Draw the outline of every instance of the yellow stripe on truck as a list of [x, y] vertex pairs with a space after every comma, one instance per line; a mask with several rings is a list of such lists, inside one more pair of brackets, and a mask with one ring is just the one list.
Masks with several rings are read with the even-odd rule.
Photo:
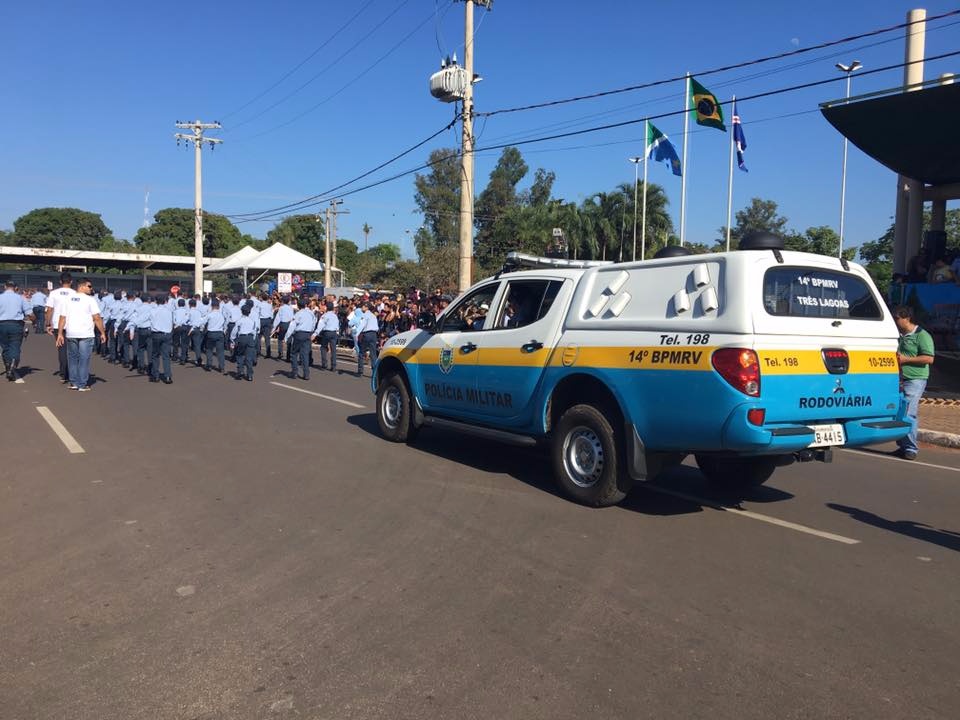
[[[805, 375], [828, 374], [820, 350], [757, 350], [762, 375]], [[849, 351], [849, 374], [874, 374], [897, 373], [898, 369], [895, 352], [864, 350]]]
[[[610, 369], [673, 370], [708, 371], [712, 369], [711, 357], [717, 346], [631, 346], [601, 347], [562, 345], [551, 351], [545, 348], [527, 354], [518, 348], [478, 348], [479, 363], [485, 366], [524, 367], [586, 367]], [[757, 350], [762, 375], [821, 375], [827, 372], [820, 350], [762, 350]], [[849, 352], [849, 374], [879, 374], [899, 372], [895, 352], [871, 350], [855, 350]], [[387, 347], [380, 353], [381, 357], [395, 356], [404, 363], [437, 364], [440, 360], [440, 348], [421, 348]], [[459, 347], [453, 346], [454, 364], [461, 358]]]

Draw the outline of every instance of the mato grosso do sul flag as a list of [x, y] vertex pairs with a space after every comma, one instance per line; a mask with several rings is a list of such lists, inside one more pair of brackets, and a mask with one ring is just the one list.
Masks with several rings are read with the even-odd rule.
[[667, 164], [670, 168], [673, 174], [677, 176], [682, 176], [681, 162], [673, 145], [663, 133], [651, 123], [647, 123], [646, 154], [647, 158]]
[[726, 130], [723, 120], [722, 108], [715, 95], [691, 77], [690, 84], [691, 101], [696, 113], [696, 124], [715, 128], [725, 132]]

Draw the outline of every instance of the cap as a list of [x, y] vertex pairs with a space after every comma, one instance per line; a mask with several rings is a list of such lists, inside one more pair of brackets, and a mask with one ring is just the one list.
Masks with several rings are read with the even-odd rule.
[[480, 308], [484, 310], [489, 310], [489, 304], [485, 302], [484, 302], [480, 304]]

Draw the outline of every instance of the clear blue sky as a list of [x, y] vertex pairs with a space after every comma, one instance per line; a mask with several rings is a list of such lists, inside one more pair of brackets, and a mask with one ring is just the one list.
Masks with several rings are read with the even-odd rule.
[[[463, 52], [463, 4], [439, 0], [352, 0], [342, 3], [240, 0], [191, 4], [39, 1], [4, 4], [0, 17], [6, 33], [0, 52], [4, 101], [0, 121], [5, 141], [0, 156], [0, 228], [11, 229], [15, 218], [39, 206], [73, 206], [99, 213], [118, 238], [131, 239], [143, 221], [144, 189], [150, 188], [149, 209], [193, 206], [193, 152], [175, 146], [176, 119], [222, 120], [224, 145], [204, 155], [204, 207], [220, 213], [250, 212], [301, 199], [352, 178], [442, 128], [454, 110], [429, 96], [428, 79], [444, 53]], [[476, 69], [485, 79], [476, 87], [478, 112], [611, 89], [734, 63], [900, 23], [913, 5], [886, 0], [863, 4], [811, 0], [801, 3], [713, 2], [651, 3], [496, 0], [492, 13], [477, 10]], [[700, 78], [721, 100], [834, 76], [837, 83], [739, 105], [748, 143], [748, 174], [735, 173], [734, 209], [742, 208], [753, 195], [775, 200], [793, 228], [838, 224], [841, 138], [816, 110], [819, 102], [843, 96], [844, 87], [834, 62], [859, 59], [867, 69], [903, 62], [903, 30], [788, 60]], [[532, 172], [539, 166], [556, 172], [555, 196], [574, 201], [634, 179], [628, 157], [642, 153], [642, 124], [563, 140], [519, 146]], [[479, 146], [637, 118], [681, 108], [683, 88], [678, 84], [554, 108], [500, 116], [478, 122]], [[688, 171], [688, 240], [711, 241], [726, 218], [727, 135], [692, 125]], [[396, 242], [411, 256], [408, 231], [418, 228], [412, 176], [348, 197], [338, 234], [362, 242], [361, 224], [372, 225], [371, 243]], [[851, 146], [847, 203], [848, 245], [877, 238], [892, 221], [895, 176]], [[960, 17], [928, 26], [927, 56], [960, 49]], [[452, 130], [371, 179], [420, 165], [433, 147], [451, 147], [459, 141]], [[900, 69], [854, 79], [854, 94], [892, 87], [903, 81]], [[665, 186], [679, 228], [680, 182], [662, 166], [650, 166], [650, 179]], [[926, 64], [925, 78], [960, 69], [960, 57]], [[477, 189], [482, 189], [499, 153], [478, 156]], [[682, 149], [682, 119], [669, 118], [656, 123]], [[325, 47], [271, 92], [244, 106], [329, 40]], [[241, 229], [262, 238], [273, 223], [250, 223]], [[951, 9], [950, 2], [927, 3], [929, 16]], [[363, 10], [341, 33], [334, 32]]]

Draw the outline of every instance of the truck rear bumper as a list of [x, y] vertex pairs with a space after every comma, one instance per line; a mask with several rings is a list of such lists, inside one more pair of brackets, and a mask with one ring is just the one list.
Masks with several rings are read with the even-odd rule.
[[[739, 407], [729, 416], [722, 432], [722, 450], [752, 454], [768, 454], [797, 452], [810, 446], [814, 438], [814, 432], [810, 426], [802, 424], [762, 425], [758, 426], [749, 422], [747, 412], [751, 407]], [[843, 425], [846, 441], [844, 447], [854, 447], [894, 441], [905, 436], [911, 430], [913, 422], [906, 414], [905, 402], [901, 401], [901, 407], [896, 416], [832, 420]], [[832, 422], [825, 419], [823, 423]]]

